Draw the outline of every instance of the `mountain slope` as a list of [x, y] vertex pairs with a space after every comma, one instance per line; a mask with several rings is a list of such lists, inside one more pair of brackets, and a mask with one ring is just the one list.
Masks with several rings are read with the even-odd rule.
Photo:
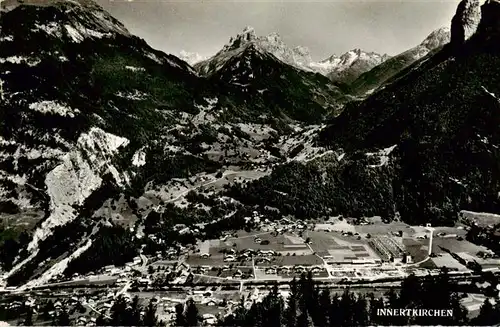
[[253, 27], [246, 27], [243, 32], [234, 37], [216, 54], [212, 57], [195, 64], [195, 69], [201, 74], [205, 76], [209, 76], [218, 70], [228, 62], [233, 57], [241, 55], [241, 52], [250, 47], [257, 49], [262, 53], [266, 53], [272, 55], [284, 63], [304, 71], [318, 73], [328, 77], [334, 82], [343, 83], [349, 83], [358, 77], [363, 73], [380, 64], [389, 58], [387, 55], [381, 55], [372, 52], [368, 53], [356, 48], [338, 57], [334, 55], [326, 59], [319, 62], [314, 62], [311, 57], [309, 50], [305, 47], [298, 46], [293, 48], [286, 45], [277, 33], [272, 33], [266, 36], [257, 36]]
[[182, 223], [216, 223], [234, 212], [239, 205], [220, 196], [222, 189], [209, 192], [206, 201], [212, 210], [202, 203], [185, 204], [197, 189], [205, 190], [212, 184], [223, 183], [223, 169], [243, 182], [265, 176], [272, 165], [283, 160], [277, 144], [282, 136], [299, 127], [299, 123], [321, 120], [324, 116], [337, 113], [343, 94], [324, 76], [306, 72], [285, 64], [274, 56], [249, 46], [209, 77], [200, 77], [185, 61], [152, 49], [142, 40], [130, 34], [124, 26], [91, 1], [32, 1], [22, 4], [10, 0], [0, 17], [0, 112], [1, 116], [0, 161], [0, 225], [7, 221], [8, 235], [11, 231], [22, 234], [17, 240], [5, 240], [0, 232], [0, 264], [5, 272], [4, 279], [11, 285], [37, 286], [63, 273], [74, 260], [88, 261], [88, 251], [99, 251], [99, 244], [109, 244], [101, 239], [118, 225], [128, 228], [116, 238], [124, 256], [116, 256], [116, 262], [127, 260], [146, 242], [139, 237], [146, 218], [160, 209], [173, 220], [172, 214]]
[[[345, 110], [321, 135], [321, 140], [334, 149], [343, 149], [353, 159], [360, 154], [391, 147], [390, 157], [387, 153], [385, 162], [393, 171], [387, 184], [380, 185], [380, 189], [390, 190], [395, 204], [395, 210], [400, 212], [401, 216], [410, 221], [453, 221], [459, 209], [470, 209], [475, 211], [500, 212], [500, 172], [499, 159], [500, 134], [498, 130], [500, 104], [496, 94], [500, 94], [499, 81], [500, 55], [499, 34], [500, 2], [487, 2], [482, 8], [482, 14], [477, 33], [466, 41], [463, 34], [458, 37], [458, 44], [453, 43], [401, 76], [393, 83], [364, 101]], [[374, 177], [386, 173], [373, 169]]]
[[[85, 243], [81, 243], [99, 231], [99, 218], [93, 214], [105, 201], [124, 193], [142, 192], [147, 180], [184, 176], [186, 169], [196, 172], [210, 162], [188, 152], [167, 149], [161, 141], [167, 130], [186, 124], [207, 104], [205, 90], [209, 89], [188, 64], [175, 57], [153, 50], [142, 40], [129, 34], [125, 27], [92, 2], [36, 1], [27, 5], [16, 6], [12, 3], [0, 17], [1, 26], [0, 35], [1, 124], [0, 155], [1, 164], [0, 178], [1, 218], [11, 222], [24, 218], [34, 229], [21, 244], [6, 266], [11, 283], [20, 284], [35, 275], [45, 280], [61, 270], [55, 265], [52, 272], [45, 271], [68, 250], [70, 255]], [[137, 161], [136, 156], [144, 152], [144, 159]], [[162, 161], [151, 159], [161, 153]], [[199, 130], [190, 126], [190, 130], [194, 135]], [[165, 167], [156, 166], [160, 161]]]
[[415, 47], [385, 61], [381, 64], [362, 74], [349, 85], [352, 93], [359, 96], [362, 96], [372, 92], [389, 81], [396, 75], [404, 69], [417, 61], [438, 49], [449, 42], [450, 38], [450, 28], [441, 28], [431, 33], [422, 43]]
[[253, 29], [247, 28], [243, 33], [234, 38], [218, 53], [213, 57], [195, 65], [195, 69], [201, 74], [207, 77], [211, 85], [217, 85], [218, 90], [244, 106], [251, 106], [252, 110], [245, 113], [240, 112], [239, 115], [245, 114], [249, 120], [259, 116], [265, 121], [274, 116], [284, 119], [311, 122], [321, 121], [325, 116], [338, 114], [347, 99], [339, 87], [322, 75], [305, 71], [297, 67], [301, 57], [306, 62], [302, 55], [296, 56], [296, 51], [289, 50], [276, 34], [265, 37], [257, 37]]
[[248, 47], [253, 47], [263, 53], [271, 54], [284, 63], [300, 69], [305, 69], [312, 60], [307, 48], [301, 47], [289, 48], [277, 33], [273, 33], [267, 36], [257, 36], [253, 27], [246, 27], [243, 31], [235, 37], [231, 37], [228, 43], [214, 56], [196, 64], [194, 68], [206, 77], [214, 73], [226, 64], [228, 60], [239, 55]]

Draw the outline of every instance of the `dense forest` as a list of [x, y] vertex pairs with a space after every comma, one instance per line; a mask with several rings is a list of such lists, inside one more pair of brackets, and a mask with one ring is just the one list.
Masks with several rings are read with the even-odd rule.
[[138, 248], [137, 247], [138, 242], [133, 234], [127, 229], [115, 226], [111, 227], [105, 226], [100, 229], [93, 240], [90, 248], [75, 259], [69, 262], [67, 269], [65, 270], [65, 274], [70, 276], [74, 273], [78, 273], [83, 274], [97, 270], [104, 266], [112, 264], [118, 266], [122, 266], [127, 262], [132, 261], [133, 257], [137, 255]]

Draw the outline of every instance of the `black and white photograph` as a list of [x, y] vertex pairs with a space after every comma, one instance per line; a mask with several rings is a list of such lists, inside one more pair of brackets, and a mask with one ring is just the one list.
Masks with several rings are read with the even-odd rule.
[[394, 326], [500, 326], [500, 0], [0, 0], [0, 326], [331, 327]]

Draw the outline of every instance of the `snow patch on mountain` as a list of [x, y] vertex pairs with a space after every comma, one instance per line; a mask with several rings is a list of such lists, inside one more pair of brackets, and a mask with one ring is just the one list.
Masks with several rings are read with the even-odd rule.
[[150, 53], [146, 53], [146, 57], [147, 57], [159, 64], [163, 64], [163, 62], [159, 57], [154, 54], [149, 52]]
[[220, 70], [230, 59], [242, 53], [249, 47], [254, 47], [258, 52], [265, 53], [269, 53], [273, 55], [278, 59], [289, 65], [294, 66], [300, 69], [311, 70], [307, 67], [312, 61], [308, 48], [302, 47], [290, 48], [284, 43], [279, 34], [273, 33], [266, 36], [258, 37], [252, 27], [246, 27], [243, 32], [230, 39], [229, 43], [224, 46], [219, 52], [209, 59], [199, 62], [195, 66], [201, 74], [208, 75]]
[[58, 24], [54, 22], [50, 22], [46, 24], [43, 24], [35, 23], [35, 28], [31, 31], [37, 32], [42, 31], [52, 36], [59, 37], [62, 35], [61, 32], [61, 26]]
[[123, 92], [119, 91], [116, 95], [119, 97], [124, 98], [130, 100], [138, 101], [143, 100], [148, 96], [146, 93], [138, 91], [139, 90], [134, 90], [134, 92]]
[[101, 186], [102, 180], [99, 175], [111, 167], [111, 159], [117, 152], [120, 147], [128, 146], [129, 140], [106, 132], [94, 126], [88, 133], [84, 133], [80, 136], [74, 149], [61, 158], [62, 163], [51, 171], [46, 177], [45, 183], [50, 200], [50, 215], [35, 232], [32, 240], [28, 246], [28, 250], [32, 251], [37, 248], [39, 242], [45, 239], [51, 232], [53, 228], [63, 225], [67, 223], [76, 217], [76, 213], [73, 206], [82, 204], [95, 190]]
[[130, 34], [126, 27], [118, 21], [117, 21], [110, 16], [107, 12], [100, 10], [94, 10], [93, 12], [92, 10], [92, 14], [96, 19], [95, 23], [96, 22], [102, 30], [104, 30], [108, 32], [112, 32], [124, 35], [129, 36]]
[[37, 102], [29, 105], [29, 109], [46, 114], [53, 114], [68, 117], [74, 118], [76, 113], [77, 114], [81, 112], [77, 109], [73, 109], [64, 105], [60, 104], [55, 101], [40, 101], [42, 102]]
[[452, 20], [451, 29], [452, 34], [451, 36], [452, 40], [452, 44], [457, 45], [463, 44], [465, 41], [469, 40], [471, 36], [475, 34], [479, 26], [481, 19], [482, 14], [481, 11], [481, 6], [486, 0], [462, 0], [458, 6], [456, 13]]
[[425, 39], [417, 46], [404, 52], [396, 57], [405, 56], [412, 59], [411, 62], [412, 63], [423, 58], [428, 55], [431, 51], [440, 47], [450, 42], [451, 33], [449, 27], [443, 27], [434, 31]]
[[179, 52], [179, 56], [178, 57], [182, 60], [186, 62], [190, 65], [193, 65], [197, 63], [208, 59], [210, 57], [206, 56], [203, 56], [197, 53], [193, 52], [188, 52], [183, 50]]

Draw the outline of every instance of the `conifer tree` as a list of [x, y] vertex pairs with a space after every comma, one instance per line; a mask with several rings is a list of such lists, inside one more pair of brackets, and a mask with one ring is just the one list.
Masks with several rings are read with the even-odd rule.
[[156, 314], [156, 306], [152, 303], [154, 302], [150, 301], [147, 307], [143, 318], [142, 319], [142, 326], [157, 326], [158, 324], [158, 320]]
[[199, 322], [199, 317], [198, 310], [193, 300], [189, 299], [187, 302], [186, 307], [185, 318], [187, 326], [198, 326]]
[[30, 306], [29, 308], [28, 306], [25, 319], [23, 323], [24, 326], [33, 326], [33, 310]]
[[184, 306], [180, 303], [175, 306], [176, 317], [175, 320], [175, 326], [186, 326], [186, 320], [184, 314]]
[[296, 279], [294, 277], [290, 284], [290, 294], [287, 300], [287, 306], [284, 313], [284, 325], [287, 327], [295, 327], [297, 324], [297, 308], [298, 288]]

